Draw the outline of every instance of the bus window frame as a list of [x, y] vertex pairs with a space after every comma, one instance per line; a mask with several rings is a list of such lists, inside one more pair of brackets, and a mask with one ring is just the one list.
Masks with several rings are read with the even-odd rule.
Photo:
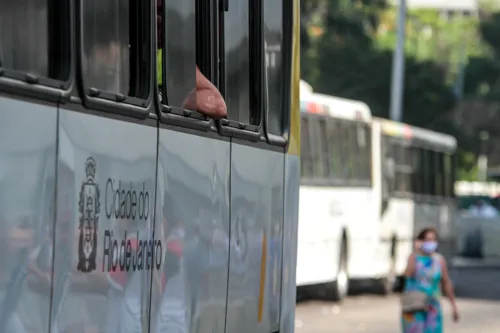
[[[264, 63], [264, 128], [268, 143], [277, 146], [288, 147], [290, 137], [291, 107], [291, 83], [293, 54], [293, 20], [285, 20], [286, 16], [293, 18], [293, 0], [282, 0], [282, 33], [281, 58], [281, 70], [283, 83], [281, 87], [282, 108], [281, 111], [281, 126], [282, 124], [281, 134], [271, 133], [269, 129], [268, 121], [269, 117], [269, 93], [267, 75], [267, 70]], [[265, 23], [265, 17], [263, 13], [263, 23]], [[264, 36], [264, 28], [262, 28], [262, 33]], [[263, 36], [263, 40], [265, 43], [265, 37]]]
[[[247, 23], [249, 26], [249, 66], [250, 70], [249, 95], [249, 119], [253, 115], [258, 116], [258, 124], [251, 124], [250, 121], [246, 122], [242, 122], [225, 118], [219, 119], [216, 123], [219, 134], [223, 136], [230, 137], [256, 142], [266, 139], [264, 133], [264, 118], [266, 105], [265, 102], [263, 85], [265, 74], [265, 57], [263, 23], [264, 18], [262, 0], [242, 0], [248, 3], [249, 9], [249, 19]], [[222, 5], [227, 6], [223, 11], [219, 11], [220, 15], [219, 19], [224, 30], [219, 31], [219, 36], [222, 40], [221, 47], [225, 59], [227, 58], [225, 46], [225, 17], [232, 14], [230, 5], [225, 1], [218, 1]], [[227, 62], [225, 61], [220, 64], [220, 70], [225, 76], [219, 80], [227, 83]], [[223, 89], [224, 94], [223, 97], [227, 99], [227, 90]], [[232, 111], [228, 108], [228, 114]]]
[[[47, 0], [48, 13], [51, 6], [60, 9], [62, 2], [66, 7], [62, 9], [66, 12], [66, 15], [57, 15], [59, 24], [58, 34], [64, 33], [65, 35], [58, 37], [64, 40], [62, 45], [57, 45], [57, 53], [64, 53], [58, 60], [52, 60], [60, 65], [59, 70], [66, 76], [65, 80], [56, 79], [38, 75], [24, 71], [11, 69], [4, 67], [0, 67], [0, 91], [16, 94], [52, 102], [67, 102], [70, 98], [75, 76], [74, 46], [75, 24], [75, 19], [74, 12], [75, 4], [73, 0]], [[50, 17], [48, 17], [48, 25], [53, 24]], [[50, 47], [48, 47], [49, 59], [51, 55]], [[68, 62], [61, 61], [62, 58]]]
[[[162, 35], [163, 39], [162, 66], [162, 82], [164, 83], [161, 90], [154, 78], [156, 104], [158, 105], [160, 123], [205, 132], [212, 130], [216, 130], [215, 126], [211, 118], [195, 110], [191, 110], [185, 109], [179, 106], [170, 105], [168, 101], [168, 91], [166, 85], [168, 75], [167, 60], [168, 54], [166, 46], [168, 37], [166, 32], [168, 23], [167, 20], [167, 14], [165, 2], [174, 0], [163, 0], [163, 12], [161, 12], [164, 31]], [[208, 54], [204, 54], [210, 62], [214, 51], [213, 45], [218, 36], [210, 36], [213, 32], [213, 28], [205, 30], [206, 32], [205, 36], [209, 34], [209, 50], [205, 49], [204, 45], [200, 45], [196, 36], [200, 25], [206, 24], [210, 25], [213, 11], [220, 9], [214, 6], [214, 1], [206, 1], [203, 3], [197, 0], [192, 0], [195, 4], [196, 17], [195, 22], [195, 45], [196, 51], [195, 66], [199, 56], [199, 47], [201, 52], [212, 52]], [[154, 46], [154, 63], [157, 64], [157, 47], [155, 42]], [[199, 8], [201, 4], [209, 7], [208, 11], [200, 13], [201, 10], [207, 8]], [[153, 0], [155, 14], [158, 15], [156, 4], [157, 0]], [[154, 65], [155, 78], [156, 78], [158, 67]], [[160, 91], [166, 103], [163, 103], [159, 95]], [[155, 28], [154, 35], [156, 41], [157, 33]], [[196, 75], [195, 68], [192, 73]], [[212, 68], [215, 72], [218, 68]]]
[[[105, 91], [101, 91], [95, 88], [89, 87], [85, 84], [85, 72], [83, 67], [84, 37], [84, 29], [83, 12], [84, 0], [76, 1], [77, 3], [75, 7], [76, 15], [81, 20], [77, 20], [75, 25], [77, 31], [75, 40], [76, 46], [76, 64], [77, 80], [83, 105], [87, 108], [104, 112], [141, 119], [146, 119], [154, 110], [155, 101], [154, 94], [157, 91], [154, 86], [153, 76], [156, 72], [153, 68], [155, 58], [156, 44], [152, 42], [156, 35], [153, 26], [154, 21], [152, 16], [154, 12], [152, 7], [157, 3], [153, 0], [148, 0], [144, 1], [136, 0], [143, 8], [142, 19], [148, 23], [143, 25], [149, 27], [137, 33], [146, 32], [149, 38], [146, 47], [140, 49], [140, 54], [149, 49], [149, 56], [144, 59], [147, 64], [145, 74], [143, 89], [147, 89], [147, 98], [143, 99], [138, 97], [128, 96]], [[139, 63], [136, 63], [134, 70], [138, 71]], [[138, 23], [137, 21], [133, 29], [137, 29]]]

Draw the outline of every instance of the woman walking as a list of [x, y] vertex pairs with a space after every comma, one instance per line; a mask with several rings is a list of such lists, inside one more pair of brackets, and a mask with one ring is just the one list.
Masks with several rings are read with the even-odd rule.
[[[410, 255], [405, 272], [406, 282], [402, 297], [403, 312], [402, 317], [403, 333], [443, 333], [443, 327], [442, 310], [440, 302], [441, 290], [441, 286], [451, 303], [453, 311], [453, 320], [458, 322], [459, 316], [452, 284], [449, 275], [446, 262], [443, 256], [436, 252], [438, 244], [438, 235], [436, 230], [431, 228], [425, 228], [419, 234], [417, 238], [416, 251]], [[420, 309], [419, 304], [420, 300], [426, 300]]]

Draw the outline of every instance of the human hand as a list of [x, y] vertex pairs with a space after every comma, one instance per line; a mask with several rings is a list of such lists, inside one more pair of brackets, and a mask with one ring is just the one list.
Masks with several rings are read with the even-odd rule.
[[460, 317], [459, 314], [457, 307], [455, 307], [457, 306], [453, 307], [453, 313], [452, 311], [453, 320], [454, 322], [458, 322]]

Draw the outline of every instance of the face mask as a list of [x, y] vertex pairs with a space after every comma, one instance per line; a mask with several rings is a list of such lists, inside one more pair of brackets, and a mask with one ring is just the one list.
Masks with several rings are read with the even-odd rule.
[[426, 253], [431, 253], [435, 252], [438, 246], [438, 243], [435, 241], [424, 241], [421, 246], [421, 250]]

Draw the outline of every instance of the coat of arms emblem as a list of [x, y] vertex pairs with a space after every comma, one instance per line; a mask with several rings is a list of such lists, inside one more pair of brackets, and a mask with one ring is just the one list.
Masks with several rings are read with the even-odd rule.
[[96, 167], [96, 162], [92, 157], [88, 157], [85, 163], [85, 168], [86, 178], [81, 187], [79, 202], [79, 230], [78, 255], [78, 263], [77, 270], [86, 273], [96, 270], [97, 246], [97, 232], [99, 220], [100, 206], [100, 195], [99, 186], [95, 183]]

